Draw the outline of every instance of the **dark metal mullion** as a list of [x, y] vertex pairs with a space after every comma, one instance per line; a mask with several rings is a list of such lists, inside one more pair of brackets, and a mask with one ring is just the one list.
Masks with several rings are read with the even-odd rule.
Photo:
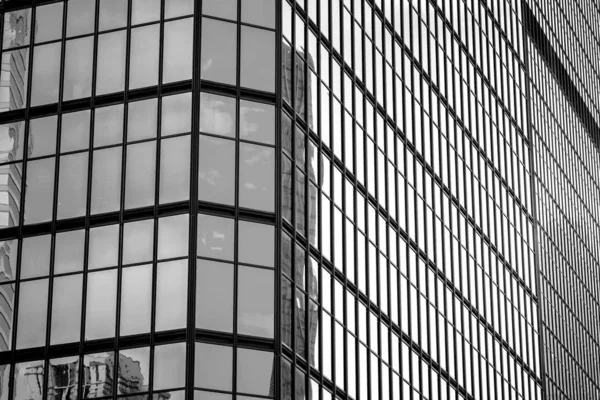
[[234, 194], [234, 250], [233, 265], [234, 269], [233, 274], [233, 294], [234, 298], [233, 307], [233, 359], [232, 364], [234, 373], [232, 375], [232, 392], [237, 394], [237, 382], [238, 326], [238, 317], [239, 287], [238, 283], [239, 279], [239, 267], [238, 263], [239, 255], [238, 246], [239, 232], [240, 200], [239, 202], [240, 192], [239, 188], [240, 170], [240, 152], [239, 129], [240, 124], [241, 70], [241, 26], [240, 22], [241, 18], [241, 0], [237, 0], [236, 11], [237, 12], [235, 25], [236, 31], [236, 93], [235, 103], [236, 107], [235, 112], [236, 117], [235, 126], [235, 168], [234, 173], [235, 177]]
[[[190, 155], [191, 164], [189, 201], [190, 201], [189, 219], [188, 282], [187, 326], [186, 337], [187, 352], [186, 361], [186, 377], [185, 392], [186, 398], [194, 398], [195, 360], [196, 318], [195, 319], [197, 288], [196, 282], [197, 266], [197, 248], [199, 195], [198, 190], [199, 140], [200, 96], [199, 98], [200, 80], [200, 46], [201, 22], [201, 2], [195, 2], [193, 21], [194, 26], [193, 37], [192, 82], [191, 142]], [[159, 77], [159, 84], [162, 84], [162, 79], [164, 59], [164, 23], [161, 23], [161, 59]], [[165, 1], [162, 1], [161, 18], [164, 18], [165, 8]]]

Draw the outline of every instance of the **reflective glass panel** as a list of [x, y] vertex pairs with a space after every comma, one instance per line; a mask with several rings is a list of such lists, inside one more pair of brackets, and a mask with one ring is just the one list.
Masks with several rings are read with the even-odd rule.
[[119, 225], [109, 225], [90, 229], [89, 236], [88, 269], [97, 269], [115, 266], [118, 264]]
[[33, 62], [32, 78], [31, 97], [31, 106], [35, 106], [45, 104], [58, 102], [58, 94], [60, 71], [61, 43], [53, 43], [47, 45], [35, 46], [33, 54], [34, 55]]
[[261, 224], [244, 221], [239, 221], [238, 228], [239, 244], [238, 248], [239, 252], [238, 256], [238, 260], [243, 263], [252, 264], [269, 267], [274, 267], [274, 227], [270, 225]]
[[204, 0], [202, 10], [203, 14], [233, 20], [237, 20], [237, 0]]
[[44, 118], [32, 119], [29, 126], [29, 136], [28, 140], [29, 144], [29, 158], [39, 157], [48, 155], [55, 154], [56, 150], [57, 132], [57, 115]]
[[[193, 41], [193, 18], [178, 20], [164, 23], [164, 43], [163, 66], [163, 82], [165, 83], [191, 79], [192, 71]], [[167, 1], [166, 10], [169, 9], [168, 5], [169, 1]], [[169, 3], [173, 3], [176, 1], [172, 0]]]
[[62, 156], [60, 159], [60, 168], [58, 194], [57, 217], [60, 219], [80, 216], [85, 214], [86, 209], [88, 166], [88, 153], [78, 153], [73, 155]]
[[156, 331], [184, 328], [186, 324], [187, 308], [187, 293], [188, 283], [187, 279], [188, 265], [187, 260], [179, 260], [158, 264], [157, 277], [156, 316]]
[[31, 161], [27, 162], [27, 183], [25, 195], [25, 214], [24, 219], [26, 224], [42, 222], [51, 220], [52, 216], [54, 197], [55, 157]]
[[160, 19], [161, 5], [161, 0], [132, 0], [132, 11], [131, 24], [134, 25], [149, 22], [155, 21]]
[[124, 224], [123, 239], [123, 264], [128, 264], [148, 261], [152, 260], [153, 254], [154, 220], [144, 220], [130, 223]]
[[146, 142], [127, 146], [126, 176], [125, 197], [125, 208], [131, 208], [142, 207], [154, 204], [155, 196], [155, 179], [156, 157], [156, 142]]
[[161, 140], [160, 182], [160, 186], [159, 197], [160, 203], [165, 203], [188, 200], [190, 187], [189, 181], [190, 171], [190, 135]]
[[37, 7], [36, 10], [36, 17], [35, 41], [36, 43], [60, 39], [62, 36], [63, 2]]
[[93, 65], [94, 37], [86, 37], [66, 41], [66, 48], [64, 72], [63, 95], [63, 100], [66, 101], [91, 96]]
[[110, 33], [99, 35], [98, 40], [97, 72], [96, 81], [96, 95], [100, 95], [124, 90], [125, 76], [126, 44], [126, 31], [118, 31]]
[[132, 102], [128, 104], [127, 138], [128, 142], [152, 138], [156, 138], [157, 126], [157, 99], [149, 99], [147, 100]]
[[67, 28], [67, 36], [75, 36], [93, 32], [95, 24], [94, 22], [95, 16], [95, 10], [96, 0], [71, 0], [68, 5]]
[[244, 334], [263, 337], [272, 338], [274, 330], [274, 276], [273, 271], [263, 269], [239, 266], [238, 275], [238, 332]]
[[124, 268], [122, 271], [121, 296], [121, 310], [120, 335], [124, 336], [143, 333], [150, 331], [150, 324], [152, 301], [152, 265], [139, 266]]
[[201, 78], [208, 80], [234, 85], [236, 84], [236, 72], [237, 26], [234, 24], [215, 20], [208, 18], [203, 18], [202, 23], [201, 66]]
[[60, 152], [67, 152], [85, 149], [89, 148], [90, 118], [91, 113], [90, 110], [85, 110], [78, 112], [70, 113], [62, 115], [61, 140]]
[[245, 26], [242, 26], [241, 41], [241, 86], [264, 91], [273, 92], [275, 88], [275, 36], [274, 32]]
[[154, 356], [154, 389], [157, 390], [183, 387], [185, 383], [185, 359], [186, 347], [185, 343], [177, 343], [168, 345], [156, 346]]
[[[139, 348], [120, 350], [118, 363], [119, 371], [118, 375], [122, 376], [130, 373], [131, 379], [128, 385], [118, 385], [118, 394], [130, 394], [148, 391], [149, 379], [150, 355], [150, 348], [146, 347]], [[124, 398], [139, 400], [148, 398], [141, 396], [133, 396]]]
[[275, 0], [241, 0], [241, 18], [242, 22], [248, 23], [274, 29], [275, 27]]
[[85, 336], [86, 340], [100, 339], [115, 336], [116, 311], [117, 291], [117, 269], [91, 273], [88, 274], [87, 286], [86, 309]]
[[158, 259], [164, 259], [185, 256], [188, 254], [188, 241], [189, 219], [189, 214], [181, 214], [183, 215], [178, 215], [159, 219], [158, 232]]
[[198, 216], [198, 232], [197, 255], [203, 257], [233, 261], [234, 241], [234, 220], [232, 219], [200, 214]]
[[169, 96], [162, 97], [161, 124], [161, 136], [166, 136], [181, 133], [186, 133], [191, 131], [191, 103], [192, 97], [190, 92]]
[[231, 140], [220, 139], [201, 135], [199, 147], [199, 161], [198, 190], [199, 200], [223, 204], [234, 205], [235, 183], [235, 142]]
[[26, 282], [20, 284], [18, 317], [17, 348], [24, 348], [41, 346], [45, 345], [46, 327], [48, 300], [48, 279], [43, 279]]
[[231, 391], [232, 387], [233, 361], [233, 349], [227, 346], [223, 346], [204, 343], [195, 343], [195, 373], [194, 386], [203, 388], [227, 391]]
[[217, 262], [205, 260], [198, 260], [197, 265], [196, 312], [196, 327], [198, 328], [218, 331], [233, 332], [233, 305], [234, 297], [233, 288], [234, 284], [233, 273], [233, 265], [226, 263]]
[[248, 144], [244, 143], [240, 143], [239, 149], [240, 165], [239, 177], [240, 181], [239, 186], [239, 201], [241, 207], [263, 210], [269, 212], [273, 212], [274, 208], [274, 168], [275, 154], [274, 149], [266, 147]]
[[194, 11], [194, 0], [165, 0], [165, 18], [172, 18], [192, 14]]
[[229, 97], [221, 96], [203, 92], [200, 99], [200, 130], [201, 132], [230, 137], [235, 137], [236, 113], [236, 99]]
[[275, 143], [275, 107], [272, 105], [242, 100], [240, 102], [240, 139], [244, 139], [274, 145]]
[[123, 124], [124, 108], [122, 104], [112, 106], [99, 108], [95, 109], [94, 138], [94, 147], [98, 147], [120, 143], [123, 141]]
[[237, 388], [238, 392], [274, 397], [274, 393], [271, 392], [271, 380], [274, 373], [275, 364], [273, 358], [273, 353], [269, 352], [238, 348], [237, 353]]
[[122, 147], [117, 147], [96, 151], [94, 152], [93, 157], [91, 213], [94, 214], [114, 211], [120, 209], [121, 199], [121, 176], [122, 154]]
[[59, 274], [83, 270], [85, 230], [76, 230], [78, 231], [73, 231], [57, 233], [55, 240], [54, 269], [54, 275]]
[[99, 18], [99, 31], [114, 29], [126, 26], [127, 25], [128, 3], [127, 1], [119, 0], [99, 0], [99, 7], [100, 11]]
[[49, 275], [50, 259], [50, 253], [51, 235], [43, 235], [23, 239], [21, 263], [20, 279], [27, 279]]
[[81, 306], [82, 308], [82, 274], [68, 276], [55, 278], [53, 282], [52, 315], [50, 344], [56, 344], [80, 341]]
[[129, 89], [134, 89], [156, 85], [158, 81], [159, 53], [159, 38], [160, 32], [158, 24], [136, 28], [131, 30], [130, 60], [129, 83]]

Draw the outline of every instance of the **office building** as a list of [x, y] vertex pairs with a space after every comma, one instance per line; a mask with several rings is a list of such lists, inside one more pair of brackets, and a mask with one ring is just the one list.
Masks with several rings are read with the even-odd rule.
[[2, 57], [0, 77], [0, 400], [65, 399], [333, 400], [482, 399], [594, 399], [600, 397], [599, 275], [600, 197], [600, 101], [599, 94], [600, 7], [592, 1], [474, 0], [0, 0]]

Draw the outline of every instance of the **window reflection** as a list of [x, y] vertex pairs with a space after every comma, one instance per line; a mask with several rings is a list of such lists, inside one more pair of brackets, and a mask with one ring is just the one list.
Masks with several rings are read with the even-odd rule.
[[238, 259], [240, 262], [245, 263], [269, 267], [274, 267], [274, 230], [273, 226], [262, 224], [253, 223], [245, 221], [239, 221], [238, 228], [239, 243], [238, 250], [239, 250]]
[[21, 261], [20, 279], [25, 279], [46, 276], [49, 274], [50, 258], [50, 235], [43, 235], [23, 239], [23, 247]]
[[48, 297], [48, 279], [31, 281], [20, 283], [18, 318], [17, 327], [18, 325], [17, 338], [17, 348], [24, 348], [42, 346], [45, 344]]
[[63, 96], [63, 100], [67, 101], [91, 96], [93, 65], [93, 57], [94, 41], [93, 37], [86, 37], [67, 41], [66, 44], [64, 73]]
[[198, 214], [198, 232], [197, 255], [203, 257], [233, 261], [234, 241], [234, 219]]
[[126, 31], [118, 31], [116, 32], [99, 35], [98, 40], [97, 70], [96, 83], [96, 95], [100, 95], [124, 90], [125, 76], [126, 42]]
[[87, 194], [87, 185], [88, 153], [79, 153], [71, 155], [62, 156], [60, 160], [60, 169], [58, 193], [57, 218], [61, 219], [80, 216], [85, 214]]
[[36, 43], [55, 40], [62, 37], [63, 2], [42, 6], [36, 7], [36, 19], [34, 39]]
[[187, 259], [158, 264], [157, 273], [156, 316], [156, 331], [184, 328], [186, 324], [187, 308], [187, 299], [188, 277], [187, 279], [188, 266]]
[[73, 36], [86, 34], [92, 32], [94, 28], [95, 10], [95, 0], [78, 0], [76, 1], [70, 1], [68, 6], [67, 27], [67, 36]]
[[237, 0], [204, 0], [202, 6], [202, 11], [204, 15], [209, 15], [232, 20], [237, 20]]
[[35, 106], [45, 104], [58, 102], [58, 89], [60, 73], [61, 43], [52, 43], [52, 44], [37, 46], [34, 49], [34, 53], [32, 75], [31, 100], [31, 106]]
[[158, 240], [158, 259], [164, 259], [185, 256], [188, 254], [188, 240], [189, 218], [189, 214], [183, 214], [159, 219]]
[[92, 182], [91, 209], [92, 214], [119, 210], [121, 202], [121, 181], [122, 147], [116, 147], [93, 152]]
[[185, 352], [186, 348], [185, 343], [179, 343], [166, 345], [156, 347], [154, 355], [154, 389], [157, 390], [183, 387], [185, 383]]
[[241, 44], [241, 80], [240, 84], [245, 87], [266, 91], [273, 92], [275, 88], [275, 36], [274, 32], [243, 26], [242, 25]]
[[165, 0], [165, 18], [172, 18], [192, 14], [194, 11], [194, 0]]
[[161, 136], [167, 136], [182, 133], [186, 133], [191, 131], [191, 103], [192, 97], [190, 92], [169, 96], [162, 97], [161, 131]]
[[99, 0], [99, 31], [114, 29], [126, 26], [128, 13], [128, 3], [121, 0]]
[[84, 246], [85, 234], [83, 230], [76, 230], [78, 231], [73, 231], [57, 233], [55, 240], [54, 267], [54, 275], [59, 274], [83, 270]]
[[160, 183], [160, 188], [159, 195], [160, 203], [166, 203], [187, 200], [189, 199], [190, 156], [190, 135], [179, 137], [161, 141]]
[[152, 300], [152, 265], [143, 265], [134, 267], [124, 268], [122, 272], [121, 295], [121, 310], [120, 335], [124, 336], [148, 332], [150, 331], [150, 323]]
[[208, 18], [202, 18], [201, 69], [201, 78], [209, 80], [234, 85], [236, 84], [236, 73], [237, 25]]
[[200, 96], [200, 131], [206, 133], [230, 137], [235, 137], [236, 113], [236, 100], [233, 98], [202, 92]]
[[244, 139], [274, 145], [275, 143], [275, 109], [273, 105], [241, 100], [240, 103], [240, 139]]
[[238, 266], [238, 332], [243, 334], [271, 338], [273, 337], [274, 323], [274, 276], [273, 271], [262, 269], [242, 266]]
[[274, 149], [266, 147], [248, 144], [244, 143], [240, 143], [239, 151], [240, 161], [240, 169], [239, 173], [240, 179], [239, 189], [240, 197], [240, 206], [243, 207], [257, 209], [273, 213], [274, 207], [274, 164], [275, 154]]
[[112, 270], [92, 273], [88, 274], [87, 281], [86, 313], [85, 330], [85, 339], [89, 340], [112, 337], [115, 336], [117, 289], [117, 270]]
[[123, 122], [124, 108], [123, 104], [119, 104], [113, 106], [98, 108], [95, 111], [94, 136], [94, 147], [98, 147], [120, 143], [123, 141]]
[[233, 350], [231, 347], [201, 343], [195, 343], [195, 371], [194, 386], [203, 388], [227, 391], [231, 391], [233, 368], [232, 364], [233, 360]]
[[39, 118], [30, 120], [28, 144], [29, 154], [29, 158], [39, 157], [49, 155], [55, 154], [56, 150], [57, 126], [57, 116], [49, 116], [51, 117]]
[[235, 142], [230, 140], [221, 139], [200, 135], [199, 153], [198, 192], [199, 200], [230, 205], [234, 205], [235, 181]]
[[142, 207], [154, 204], [155, 196], [155, 179], [156, 157], [156, 144], [154, 141], [127, 146], [126, 184], [125, 187], [125, 208], [131, 208]]
[[90, 229], [89, 236], [88, 269], [99, 269], [118, 265], [119, 225], [111, 225]]
[[[138, 348], [122, 350], [119, 352], [118, 365], [118, 394], [133, 394], [148, 391], [150, 358], [150, 348], [147, 347], [143, 348]], [[132, 399], [139, 399], [142, 397], [132, 395]]]
[[44, 361], [41, 360], [35, 361], [19, 363], [15, 365], [14, 374], [14, 396], [15, 400], [29, 399], [34, 400], [41, 400], [44, 392]]
[[78, 112], [62, 114], [61, 143], [60, 152], [68, 152], [78, 150], [87, 149], [89, 146], [90, 118], [91, 113], [90, 109]]
[[158, 81], [159, 53], [159, 24], [136, 28], [131, 30], [130, 59], [129, 84], [129, 89], [135, 89], [143, 87], [156, 85]]
[[[192, 73], [193, 39], [193, 18], [189, 18], [180, 20], [167, 22], [164, 25], [164, 43], [163, 66], [163, 82], [166, 83], [184, 80], [191, 79]], [[171, 9], [174, 13], [179, 10], [183, 11], [186, 5], [174, 5], [177, 3], [182, 3], [189, 0], [171, 0], [166, 2], [165, 7], [165, 11], [167, 18]]]
[[124, 224], [123, 232], [123, 264], [129, 264], [148, 261], [152, 260], [154, 236], [154, 220], [145, 220]]
[[52, 216], [54, 197], [54, 183], [55, 157], [31, 161], [27, 163], [27, 183], [25, 195], [25, 223], [29, 224], [34, 223], [43, 222], [51, 220]]
[[51, 329], [50, 344], [57, 344], [80, 341], [81, 306], [82, 308], [82, 274], [68, 276], [55, 278], [53, 284], [53, 292], [51, 322]]
[[237, 353], [237, 389], [239, 392], [274, 397], [274, 389], [271, 381], [275, 365], [273, 357], [273, 353], [269, 352], [238, 348]]
[[154, 21], [160, 19], [161, 5], [161, 0], [132, 0], [132, 11], [131, 24], [134, 25]]
[[242, 22], [248, 23], [274, 29], [275, 27], [275, 0], [241, 0], [241, 18]]
[[233, 288], [234, 284], [232, 264], [203, 260], [198, 260], [196, 295], [196, 327], [198, 328], [218, 331], [233, 332], [233, 305], [234, 297]]
[[157, 124], [157, 105], [158, 101], [154, 97], [154, 99], [132, 102], [128, 104], [127, 137], [128, 142], [152, 138], [156, 138]]

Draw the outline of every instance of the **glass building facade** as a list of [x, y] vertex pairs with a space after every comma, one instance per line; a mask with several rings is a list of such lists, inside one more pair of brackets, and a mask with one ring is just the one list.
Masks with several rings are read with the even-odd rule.
[[101, 399], [297, 400], [576, 399], [600, 397], [600, 331], [600, 274], [600, 164], [599, 31], [600, 7], [592, 1], [462, 0], [5, 0], [0, 1], [1, 62], [0, 79], [0, 400]]

